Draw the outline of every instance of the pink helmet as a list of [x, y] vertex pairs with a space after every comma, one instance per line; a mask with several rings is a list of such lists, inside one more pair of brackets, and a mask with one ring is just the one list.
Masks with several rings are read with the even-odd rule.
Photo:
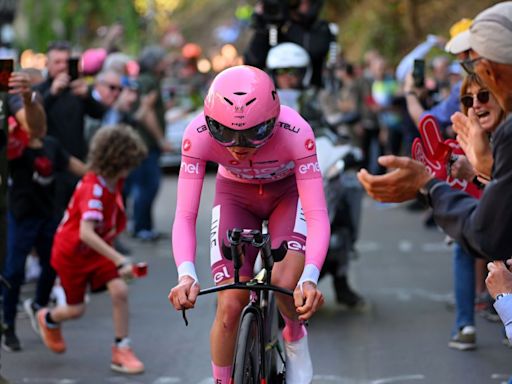
[[280, 102], [273, 81], [263, 70], [250, 66], [242, 65], [229, 68], [218, 74], [211, 84], [204, 102], [204, 112], [209, 130], [214, 139], [224, 146], [258, 147], [264, 144], [272, 135], [275, 123], [280, 111]]

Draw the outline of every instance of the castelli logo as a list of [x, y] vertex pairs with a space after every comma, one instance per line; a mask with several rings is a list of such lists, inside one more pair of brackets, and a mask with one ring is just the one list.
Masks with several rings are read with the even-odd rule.
[[305, 148], [310, 151], [314, 150], [315, 146], [315, 144], [314, 140], [310, 139], [306, 140], [305, 144]]
[[191, 141], [189, 139], [185, 139], [187, 140], [184, 140], [183, 145], [183, 151], [187, 151], [191, 149]]

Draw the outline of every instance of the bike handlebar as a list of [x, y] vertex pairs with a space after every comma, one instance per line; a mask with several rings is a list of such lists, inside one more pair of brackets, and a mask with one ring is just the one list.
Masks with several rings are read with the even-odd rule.
[[259, 283], [251, 283], [251, 281], [246, 282], [242, 282], [223, 285], [207, 288], [200, 291], [198, 296], [217, 292], [227, 290], [237, 289], [246, 290], [269, 291], [275, 291], [293, 297], [293, 291], [288, 289], [269, 284]]

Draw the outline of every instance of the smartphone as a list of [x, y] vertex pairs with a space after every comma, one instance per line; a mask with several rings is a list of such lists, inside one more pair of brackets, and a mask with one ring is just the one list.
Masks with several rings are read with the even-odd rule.
[[415, 59], [414, 61], [413, 72], [414, 86], [417, 88], [423, 88], [425, 84], [425, 60], [421, 59]]
[[8, 86], [10, 76], [13, 71], [14, 65], [14, 60], [12, 59], [0, 59], [0, 92], [5, 92], [9, 91], [9, 84]]
[[72, 57], [68, 59], [68, 74], [70, 77], [71, 81], [78, 79], [80, 74], [79, 68], [79, 64], [80, 58], [76, 57]]

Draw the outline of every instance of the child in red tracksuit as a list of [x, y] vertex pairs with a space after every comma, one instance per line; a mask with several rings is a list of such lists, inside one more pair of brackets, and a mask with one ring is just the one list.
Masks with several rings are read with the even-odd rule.
[[101, 128], [92, 139], [88, 162], [89, 169], [76, 188], [55, 236], [52, 250], [51, 263], [59, 276], [66, 295], [67, 305], [41, 309], [37, 314], [42, 340], [49, 349], [57, 353], [63, 353], [66, 348], [60, 329], [61, 322], [82, 316], [85, 310], [84, 296], [89, 285], [92, 292], [107, 288], [112, 298], [115, 339], [115, 343], [112, 348], [112, 369], [123, 373], [134, 374], [143, 372], [145, 366], [135, 355], [129, 346], [128, 331], [128, 288], [123, 278], [132, 277], [132, 264], [125, 256], [116, 251], [112, 245], [115, 238], [126, 226], [126, 218], [121, 194], [123, 181], [130, 170], [137, 166], [147, 153], [146, 148], [136, 133], [130, 127], [118, 125]]

